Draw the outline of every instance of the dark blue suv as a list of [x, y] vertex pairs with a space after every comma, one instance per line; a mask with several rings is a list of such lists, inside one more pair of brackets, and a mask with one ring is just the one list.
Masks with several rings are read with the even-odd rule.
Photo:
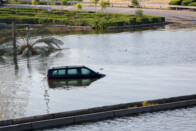
[[95, 72], [92, 70], [84, 66], [66, 66], [64, 67], [55, 67], [51, 69], [48, 70], [47, 79], [47, 80], [54, 79], [76, 79], [93, 78], [100, 78], [106, 76], [97, 72]]

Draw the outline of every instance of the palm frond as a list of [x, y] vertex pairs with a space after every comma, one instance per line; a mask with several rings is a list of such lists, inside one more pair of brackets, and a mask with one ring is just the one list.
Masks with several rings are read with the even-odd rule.
[[51, 48], [56, 49], [60, 49], [60, 45], [63, 45], [63, 42], [62, 41], [52, 37], [46, 37], [48, 38], [43, 38], [35, 41], [32, 45], [33, 46], [39, 43], [44, 43], [50, 47]]

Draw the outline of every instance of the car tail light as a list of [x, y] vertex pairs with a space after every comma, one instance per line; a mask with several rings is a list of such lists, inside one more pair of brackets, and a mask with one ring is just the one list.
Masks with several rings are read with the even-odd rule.
[[47, 75], [47, 81], [49, 81], [49, 77]]

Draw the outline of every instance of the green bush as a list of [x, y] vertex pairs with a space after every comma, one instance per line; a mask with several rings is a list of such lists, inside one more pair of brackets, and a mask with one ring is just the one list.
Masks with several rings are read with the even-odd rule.
[[135, 15], [138, 17], [142, 17], [143, 15], [143, 10], [139, 9], [138, 8], [135, 12]]
[[150, 23], [158, 23], [159, 21], [160, 20], [156, 17], [150, 17], [148, 18]]
[[137, 17], [134, 15], [113, 14], [109, 13], [97, 13], [81, 11], [70, 11], [53, 10], [50, 11], [42, 9], [22, 8], [18, 8], [17, 14], [16, 15], [15, 8], [4, 8], [0, 9], [0, 23], [6, 23], [10, 24], [14, 21], [18, 24], [27, 24], [25, 23], [32, 24], [64, 24], [74, 26], [92, 26], [92, 28], [97, 29], [104, 29], [110, 26], [121, 26], [128, 25], [143, 24], [161, 22], [165, 21], [166, 20], [162, 17], [155, 17], [143, 15], [142, 17]]
[[183, 0], [181, 4], [181, 5], [185, 5], [186, 6], [190, 4], [192, 3], [190, 2], [196, 2], [196, 0]]
[[182, 0], [171, 0], [169, 3], [169, 5], [181, 5]]
[[139, 6], [139, 4], [138, 0], [131, 0], [132, 6], [137, 7]]
[[196, 2], [191, 2], [193, 3], [188, 4], [188, 6], [196, 6]]

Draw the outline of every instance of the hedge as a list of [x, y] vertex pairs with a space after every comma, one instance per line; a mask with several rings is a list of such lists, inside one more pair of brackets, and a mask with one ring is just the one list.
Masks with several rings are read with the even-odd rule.
[[191, 0], [183, 0], [181, 4], [182, 5], [186, 5], [186, 6], [191, 3]]
[[196, 2], [191, 2], [193, 3], [188, 4], [188, 6], [196, 6]]
[[169, 5], [181, 5], [182, 0], [171, 0], [169, 3]]
[[[169, 5], [177, 5], [190, 6], [195, 6], [195, 4], [196, 0], [171, 0], [169, 3]], [[192, 5], [191, 3], [192, 1]]]
[[49, 11], [44, 9], [28, 8], [19, 8], [18, 7], [17, 12], [15, 8], [1, 8], [0, 11], [0, 23], [6, 23], [10, 24], [14, 21], [18, 24], [62, 24], [74, 26], [92, 26], [92, 28], [97, 29], [104, 29], [110, 26], [122, 26], [127, 25], [144, 24], [151, 23], [164, 22], [166, 18], [160, 17], [150, 16], [144, 15], [141, 17], [137, 17], [134, 15], [115, 14], [107, 13], [99, 13], [80, 11], [81, 12], [75, 11], [69, 11], [53, 10]]

